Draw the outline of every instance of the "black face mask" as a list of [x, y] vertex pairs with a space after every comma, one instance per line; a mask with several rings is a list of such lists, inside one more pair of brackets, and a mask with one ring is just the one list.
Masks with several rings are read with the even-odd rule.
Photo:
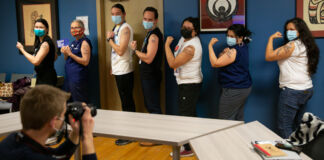
[[190, 30], [183, 28], [185, 29], [181, 29], [181, 35], [186, 39], [192, 38], [192, 30]]

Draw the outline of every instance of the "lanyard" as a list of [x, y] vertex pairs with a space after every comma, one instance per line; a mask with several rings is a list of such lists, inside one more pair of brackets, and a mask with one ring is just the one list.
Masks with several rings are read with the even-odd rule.
[[145, 45], [149, 42], [147, 42], [149, 37], [151, 34], [153, 30], [151, 31], [149, 31], [146, 36], [143, 43], [142, 48], [142, 50], [140, 51], [144, 52], [144, 49]]
[[[123, 24], [127, 22], [124, 21], [119, 27], [117, 30], [117, 32], [115, 36], [118, 36], [120, 30]], [[113, 32], [114, 31], [117, 25], [116, 24], [113, 28]]]

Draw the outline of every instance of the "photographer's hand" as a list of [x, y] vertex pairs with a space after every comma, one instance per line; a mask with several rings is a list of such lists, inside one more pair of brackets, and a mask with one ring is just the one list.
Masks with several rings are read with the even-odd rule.
[[85, 110], [83, 115], [82, 118], [83, 136], [82, 139], [82, 154], [84, 155], [96, 153], [95, 152], [93, 141], [93, 136], [94, 120], [92, 116], [91, 117], [90, 108], [85, 106], [84, 105], [84, 110]]
[[80, 122], [75, 120], [72, 116], [73, 115], [69, 114], [69, 120], [72, 130], [72, 131], [69, 136], [69, 138], [73, 143], [77, 145], [79, 143], [79, 139], [80, 135], [79, 137], [80, 129]]

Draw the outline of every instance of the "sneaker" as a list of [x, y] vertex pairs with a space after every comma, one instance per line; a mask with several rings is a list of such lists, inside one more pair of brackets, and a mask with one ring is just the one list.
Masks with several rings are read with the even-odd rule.
[[129, 140], [117, 139], [115, 142], [116, 145], [121, 146], [126, 145], [130, 143], [131, 143], [133, 142]]
[[[185, 149], [182, 145], [180, 148], [180, 157], [190, 157], [194, 155], [193, 151], [191, 150], [185, 150]], [[170, 152], [170, 156], [172, 157], [173, 156], [173, 152]]]

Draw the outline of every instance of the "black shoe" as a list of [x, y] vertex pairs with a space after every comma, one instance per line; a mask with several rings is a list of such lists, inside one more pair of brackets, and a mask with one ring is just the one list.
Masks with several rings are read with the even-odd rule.
[[116, 145], [121, 146], [126, 145], [130, 143], [131, 143], [133, 142], [129, 140], [117, 139], [115, 142]]

